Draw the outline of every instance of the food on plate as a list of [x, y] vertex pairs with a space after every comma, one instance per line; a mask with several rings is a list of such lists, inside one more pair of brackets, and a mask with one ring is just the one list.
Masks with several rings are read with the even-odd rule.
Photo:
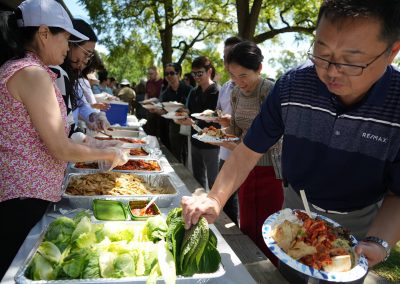
[[159, 171], [161, 170], [160, 166], [158, 162], [154, 160], [128, 160], [128, 162], [123, 165], [115, 167], [114, 169], [117, 170], [124, 170], [143, 171]]
[[139, 176], [132, 174], [113, 172], [109, 172], [105, 173], [96, 173], [72, 177], [66, 189], [66, 193], [72, 195], [94, 196], [95, 195], [111, 195], [115, 196], [124, 195], [141, 195], [162, 194], [165, 190], [160, 187], [153, 187], [148, 184]]
[[348, 232], [341, 227], [336, 227], [324, 220], [317, 217], [314, 219], [302, 211], [293, 211], [298, 220], [285, 220], [280, 224], [276, 226], [272, 232], [272, 237], [281, 249], [285, 251], [288, 255], [304, 264], [319, 270], [323, 270], [329, 272], [342, 272], [349, 271], [354, 264], [354, 254], [352, 250], [350, 238]]
[[121, 141], [126, 143], [139, 144], [146, 144], [146, 142], [142, 139], [129, 138], [123, 137], [118, 138], [114, 137], [113, 138], [109, 137], [95, 137], [95, 139], [100, 140], [116, 140]]
[[181, 116], [185, 117], [189, 114], [187, 112], [178, 110], [178, 111], [175, 112], [175, 116]]
[[210, 136], [218, 139], [222, 139], [237, 138], [235, 135], [227, 134], [223, 129], [219, 129], [213, 126], [209, 126], [211, 127], [207, 127], [202, 130], [201, 135]]
[[208, 110], [204, 110], [201, 114], [201, 116], [210, 117], [218, 117], [218, 116], [217, 112], [213, 110], [207, 109]]
[[129, 154], [133, 156], [146, 156], [150, 154], [145, 150], [142, 148], [133, 148], [135, 149], [130, 149], [130, 153]]

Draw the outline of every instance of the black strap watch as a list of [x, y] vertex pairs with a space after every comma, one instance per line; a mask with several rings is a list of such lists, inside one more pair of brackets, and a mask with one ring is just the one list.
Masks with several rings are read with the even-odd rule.
[[380, 245], [384, 248], [386, 252], [386, 256], [383, 261], [385, 261], [389, 258], [390, 254], [390, 248], [388, 243], [384, 240], [380, 238], [373, 236], [367, 236], [367, 237], [363, 239], [363, 241], [368, 242], [372, 242], [376, 243]]

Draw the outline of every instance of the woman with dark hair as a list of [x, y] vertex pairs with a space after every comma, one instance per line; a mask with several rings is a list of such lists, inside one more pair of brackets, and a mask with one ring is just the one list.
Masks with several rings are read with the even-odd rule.
[[[208, 109], [215, 110], [218, 98], [219, 90], [219, 86], [214, 82], [212, 80], [215, 74], [215, 70], [210, 59], [205, 56], [201, 56], [194, 59], [192, 63], [192, 74], [196, 81], [197, 87], [192, 90], [187, 101], [187, 107], [190, 113], [200, 113]], [[197, 181], [206, 189], [211, 189], [212, 186], [218, 173], [218, 161], [219, 147], [217, 146], [201, 142], [191, 137], [191, 153], [193, 174]], [[219, 125], [214, 123], [212, 124], [206, 122], [202, 120], [197, 121], [198, 126], [202, 128], [212, 126], [219, 127]], [[176, 122], [183, 125], [191, 125], [195, 122], [190, 118], [178, 120]], [[196, 133], [192, 128], [191, 135]]]
[[69, 130], [65, 104], [61, 94], [55, 83], [55, 76], [47, 66], [62, 64], [68, 52], [68, 40], [71, 34], [84, 40], [89, 39], [74, 29], [70, 18], [62, 6], [56, 0], [28, 0], [21, 3], [14, 13], [6, 12], [0, 13], [0, 144], [0, 213], [2, 226], [8, 231], [2, 235], [0, 266], [0, 279], [2, 277], [29, 231], [42, 216], [50, 202], [58, 202], [61, 198], [61, 186], [68, 161], [83, 161], [106, 160], [112, 163], [118, 155], [117, 151], [105, 149], [101, 150], [75, 143], [67, 137]]
[[196, 82], [194, 78], [190, 72], [189, 73], [185, 73], [184, 76], [184, 82], [187, 86], [191, 86], [192, 88], [196, 87]]
[[[274, 85], [270, 80], [261, 78], [261, 74], [263, 57], [261, 51], [255, 43], [249, 41], [245, 41], [235, 45], [227, 54], [226, 61], [231, 78], [235, 84], [231, 96], [231, 104], [232, 110], [230, 126], [226, 131], [243, 139], [257, 114], [260, 112], [261, 105], [272, 89]], [[266, 246], [261, 233], [260, 234], [263, 223], [268, 216], [282, 209], [283, 197], [282, 181], [276, 178], [269, 153], [268, 151], [258, 162], [245, 181], [240, 187], [239, 192], [240, 229], [252, 239], [258, 246], [271, 260], [275, 259]], [[240, 142], [226, 142], [221, 145], [232, 151]]]
[[106, 130], [110, 125], [104, 113], [92, 108], [83, 94], [85, 85], [79, 80], [83, 78], [82, 73], [86, 66], [91, 63], [95, 56], [94, 49], [97, 41], [97, 37], [93, 30], [88, 23], [80, 19], [73, 19], [72, 21], [75, 28], [76, 29], [83, 34], [88, 37], [88, 40], [82, 40], [75, 37], [70, 37], [70, 48], [68, 54], [63, 63], [59, 66], [51, 66], [52, 70], [57, 74], [56, 84], [60, 89], [66, 103], [68, 116], [68, 120], [71, 125], [71, 133], [75, 131], [74, 126], [78, 124], [79, 119], [83, 120], [90, 129], [97, 130]]
[[[182, 81], [180, 79], [182, 73], [182, 69], [180, 64], [176, 63], [170, 63], [165, 66], [164, 71], [164, 77], [168, 83], [167, 88], [161, 93], [160, 100], [163, 102], [175, 101], [180, 103], [185, 104], [188, 96], [192, 88], [188, 86]], [[178, 162], [185, 163], [187, 155], [187, 136], [180, 134], [180, 125], [176, 124], [171, 120], [167, 120], [168, 126], [168, 131], [169, 147], [174, 156], [180, 161]], [[162, 111], [158, 114], [167, 113], [164, 111]]]
[[78, 79], [78, 82], [79, 86], [82, 90], [84, 96], [87, 102], [93, 109], [97, 109], [105, 111], [109, 109], [109, 105], [108, 103], [100, 102], [98, 103], [93, 93], [91, 85], [89, 81], [88, 75], [94, 72], [100, 66], [101, 62], [101, 61], [96, 51], [94, 51], [95, 55], [94, 54], [93, 59], [88, 62], [86, 67], [82, 70], [81, 74], [81, 78]]

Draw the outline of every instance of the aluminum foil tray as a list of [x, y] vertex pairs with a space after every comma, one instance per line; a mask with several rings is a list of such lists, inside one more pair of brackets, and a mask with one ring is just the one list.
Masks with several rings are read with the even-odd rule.
[[[71, 179], [89, 174], [91, 172], [86, 172], [84, 173], [71, 173], [65, 176], [62, 188], [62, 198], [67, 199], [69, 203], [72, 208], [81, 208], [92, 209], [92, 201], [95, 199], [111, 199], [128, 201], [132, 199], [143, 199], [148, 200], [156, 195], [120, 195], [116, 196], [112, 195], [90, 195], [86, 196], [80, 195], [72, 195], [65, 192]], [[160, 187], [165, 190], [163, 194], [156, 194], [158, 197], [156, 201], [157, 206], [161, 208], [165, 208], [169, 207], [177, 196], [178, 196], [177, 187], [173, 182], [171, 177], [169, 175], [163, 174], [154, 175], [150, 174], [134, 174], [143, 178], [146, 183], [153, 187]]]
[[[25, 273], [35, 254], [38, 248], [43, 240], [46, 233], [48, 227], [46, 226], [40, 235], [37, 241], [28, 255], [22, 266], [21, 266], [16, 274], [14, 279], [17, 284], [52, 284], [65, 284], [69, 283], [80, 284], [112, 283], [146, 283], [147, 276], [130, 277], [120, 278], [104, 278], [90, 279], [48, 280], [32, 280], [25, 277]], [[223, 276], [225, 273], [225, 271], [222, 264], [216, 272], [207, 274], [196, 274], [190, 277], [177, 276], [177, 282], [182, 283], [205, 283], [209, 281], [207, 279], [217, 278]], [[161, 277], [157, 281], [157, 283], [164, 283]], [[140, 221], [130, 221], [130, 223], [135, 222], [142, 222]]]
[[[131, 160], [147, 160], [156, 161], [160, 167], [160, 170], [156, 171], [133, 170], [118, 170], [114, 169], [113, 171], [119, 172], [130, 173], [138, 173], [155, 174], [162, 173], [164, 170], [163, 166], [159, 159], [155, 158], [152, 156], [144, 158], [142, 157], [136, 157], [130, 156], [132, 157], [128, 159]], [[97, 172], [101, 171], [99, 169], [79, 168], [75, 167], [75, 163], [71, 163], [69, 169], [70, 172], [80, 173], [81, 172], [86, 172], [84, 173], [93, 172]]]

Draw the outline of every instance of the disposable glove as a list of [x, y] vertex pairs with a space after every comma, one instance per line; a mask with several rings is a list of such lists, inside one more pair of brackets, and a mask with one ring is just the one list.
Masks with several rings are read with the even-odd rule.
[[89, 129], [93, 130], [98, 131], [102, 130], [105, 131], [109, 128], [110, 128], [110, 124], [104, 112], [97, 112], [99, 113], [95, 113], [91, 114], [91, 118], [88, 124]]
[[99, 159], [98, 164], [100, 171], [109, 171], [113, 169], [114, 167], [118, 166], [123, 165], [128, 162], [129, 156], [128, 158], [129, 150], [130, 149], [113, 148], [109, 148], [114, 151], [115, 151], [115, 156], [113, 160], [114, 161], [104, 160], [100, 160]]
[[89, 147], [97, 148], [102, 149], [110, 147], [119, 147], [123, 145], [123, 141], [113, 140], [99, 140], [92, 137], [86, 135], [80, 132], [79, 132], [71, 134], [71, 138], [75, 143], [80, 143]]

